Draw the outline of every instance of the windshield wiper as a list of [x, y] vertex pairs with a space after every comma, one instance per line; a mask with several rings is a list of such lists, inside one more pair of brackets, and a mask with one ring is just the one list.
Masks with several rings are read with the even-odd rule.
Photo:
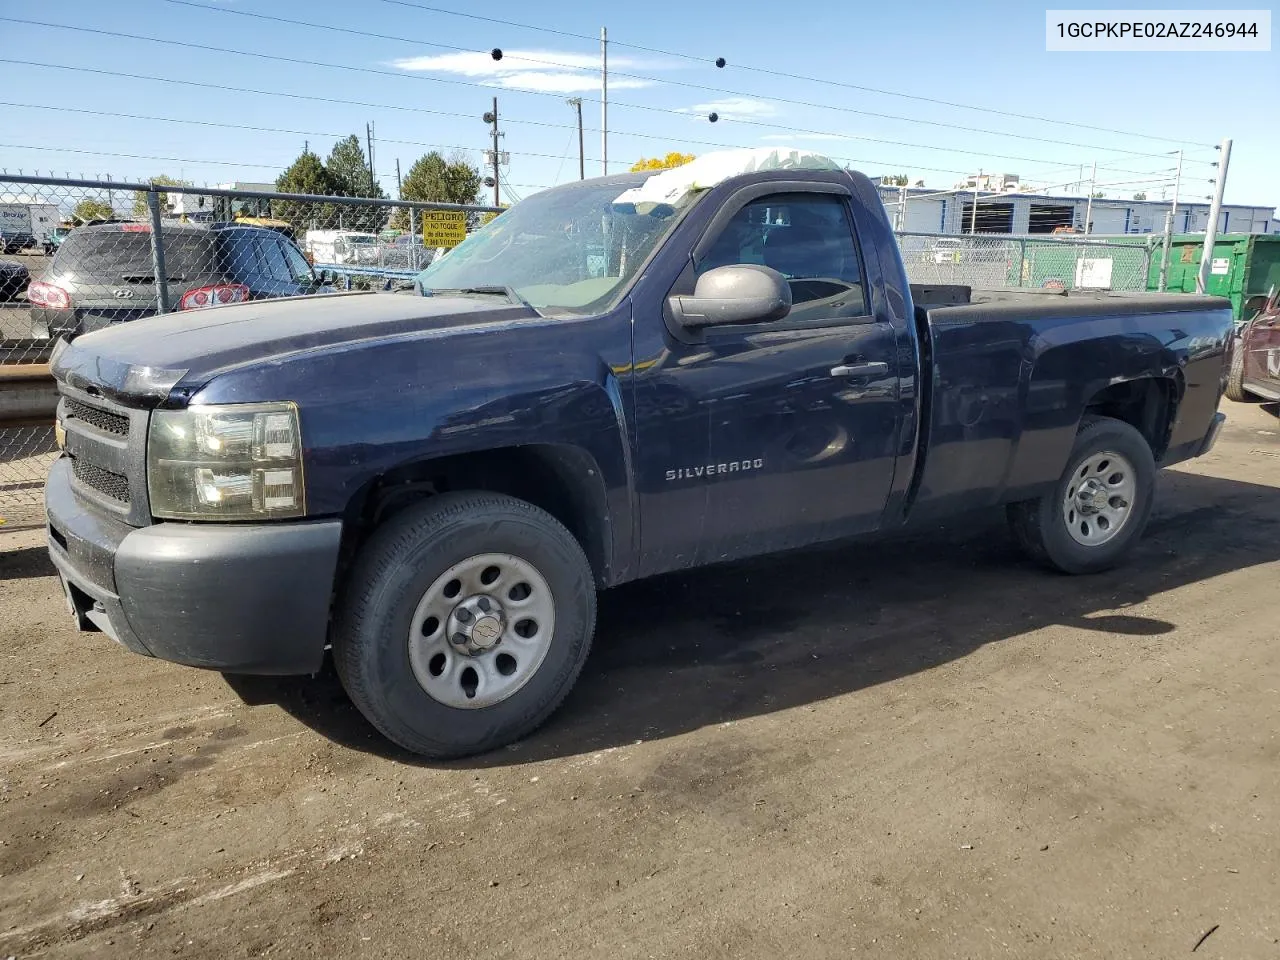
[[476, 295], [493, 295], [506, 297], [510, 302], [530, 307], [529, 302], [522, 297], [510, 285], [480, 285], [458, 288], [424, 288], [424, 295], [447, 294]]

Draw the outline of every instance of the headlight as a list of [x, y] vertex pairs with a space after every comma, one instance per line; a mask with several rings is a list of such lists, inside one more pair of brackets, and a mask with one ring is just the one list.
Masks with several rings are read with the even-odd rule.
[[154, 412], [151, 418], [147, 454], [148, 488], [152, 513], [157, 517], [196, 520], [251, 520], [299, 517], [305, 513], [301, 439], [296, 405], [290, 403], [191, 406], [183, 410]]

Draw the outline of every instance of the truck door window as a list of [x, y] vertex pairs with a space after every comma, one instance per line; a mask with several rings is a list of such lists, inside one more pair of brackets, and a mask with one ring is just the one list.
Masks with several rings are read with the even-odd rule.
[[729, 264], [760, 264], [780, 271], [792, 288], [793, 306], [788, 322], [822, 322], [868, 316], [869, 312], [860, 259], [846, 205], [839, 197], [820, 194], [770, 195], [748, 203], [732, 219], [697, 266], [698, 273]]

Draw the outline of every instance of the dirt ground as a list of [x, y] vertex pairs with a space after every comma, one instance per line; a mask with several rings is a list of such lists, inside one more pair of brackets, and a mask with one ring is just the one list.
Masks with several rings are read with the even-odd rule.
[[1159, 510], [1132, 566], [1086, 579], [1048, 575], [1022, 561], [996, 517], [974, 517], [922, 535], [745, 563], [623, 588], [604, 596], [596, 652], [567, 706], [532, 740], [468, 764], [422, 765], [386, 746], [356, 714], [332, 679], [243, 682], [145, 659], [71, 627], [36, 530], [0, 532], [0, 958], [407, 956], [545, 958], [653, 957], [1154, 958], [1280, 958], [1280, 425], [1274, 409], [1227, 404], [1230, 424], [1213, 455], [1163, 474]]

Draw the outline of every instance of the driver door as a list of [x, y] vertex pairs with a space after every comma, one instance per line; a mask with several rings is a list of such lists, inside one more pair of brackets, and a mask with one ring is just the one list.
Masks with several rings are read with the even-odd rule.
[[[686, 411], [698, 410], [707, 431], [704, 445], [673, 424], [652, 424], [669, 459], [663, 486], [702, 507], [697, 527], [696, 562], [707, 563], [778, 550], [869, 530], [879, 525], [893, 480], [900, 413], [897, 338], [891, 322], [873, 315], [847, 195], [816, 191], [763, 195], [741, 206], [694, 262], [684, 286], [712, 268], [733, 263], [763, 264], [782, 272], [792, 290], [794, 308], [782, 321], [707, 328], [699, 343], [675, 343], [660, 382], [676, 387]], [[667, 519], [642, 514], [643, 532], [671, 527]], [[672, 439], [687, 437], [689, 450], [672, 449]]]

